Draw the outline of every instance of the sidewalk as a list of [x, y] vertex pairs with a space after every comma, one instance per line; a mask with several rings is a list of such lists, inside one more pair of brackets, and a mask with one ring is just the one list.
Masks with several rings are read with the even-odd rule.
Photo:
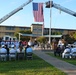
[[76, 66], [68, 63], [64, 61], [60, 60], [49, 55], [45, 54], [45, 52], [40, 50], [35, 50], [32, 52], [47, 62], [59, 69], [66, 73], [68, 74], [66, 75], [76, 75]]

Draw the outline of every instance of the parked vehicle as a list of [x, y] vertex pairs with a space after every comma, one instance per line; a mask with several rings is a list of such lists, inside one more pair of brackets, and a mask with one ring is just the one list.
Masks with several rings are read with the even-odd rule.
[[7, 41], [14, 41], [15, 40], [16, 42], [17, 38], [16, 37], [12, 37], [8, 35], [4, 35], [6, 36], [2, 37], [2, 40]]

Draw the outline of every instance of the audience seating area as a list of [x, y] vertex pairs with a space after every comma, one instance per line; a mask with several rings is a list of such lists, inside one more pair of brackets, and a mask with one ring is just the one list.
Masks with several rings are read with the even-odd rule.
[[0, 61], [9, 61], [16, 60], [14, 61], [19, 60], [23, 60], [28, 59], [26, 60], [31, 59], [33, 58], [33, 53], [27, 53], [29, 54], [21, 53], [9, 53], [9, 55], [8, 55], [5, 53], [0, 53]]

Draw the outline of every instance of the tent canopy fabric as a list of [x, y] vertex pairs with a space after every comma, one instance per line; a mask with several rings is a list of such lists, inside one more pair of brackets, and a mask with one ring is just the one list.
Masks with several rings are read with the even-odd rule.
[[[50, 37], [55, 38], [59, 38], [63, 36], [61, 35], [50, 35]], [[49, 37], [49, 35], [44, 35], [44, 37]]]
[[21, 33], [22, 36], [29, 36], [36, 37], [36, 35], [32, 34], [23, 34]]
[[[23, 36], [27, 36], [36, 37], [40, 35], [30, 34], [24, 34], [21, 33], [19, 34]], [[50, 35], [50, 37], [55, 38], [61, 38], [63, 36], [61, 35]], [[49, 37], [49, 35], [43, 35], [43, 37]]]

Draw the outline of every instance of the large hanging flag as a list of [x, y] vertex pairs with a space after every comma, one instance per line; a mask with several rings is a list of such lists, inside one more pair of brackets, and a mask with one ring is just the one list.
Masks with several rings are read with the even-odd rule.
[[43, 3], [33, 3], [33, 8], [34, 20], [36, 22], [44, 22], [43, 9]]

